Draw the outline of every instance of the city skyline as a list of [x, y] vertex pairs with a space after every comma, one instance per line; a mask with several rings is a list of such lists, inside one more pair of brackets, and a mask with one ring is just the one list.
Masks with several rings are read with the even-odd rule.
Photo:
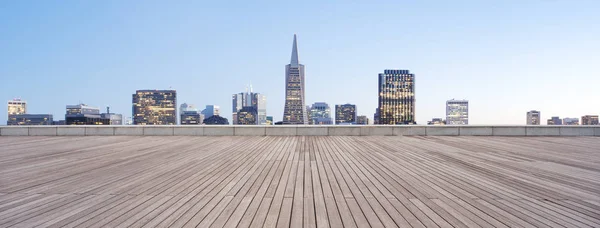
[[[229, 81], [255, 82], [255, 88], [271, 98], [267, 108], [276, 122], [281, 120], [283, 109], [282, 67], [289, 57], [289, 36], [296, 33], [302, 41], [302, 62], [307, 65], [306, 105], [320, 100], [332, 104], [354, 103], [360, 108], [359, 114], [371, 117], [377, 105], [375, 75], [385, 69], [409, 69], [418, 76], [417, 124], [422, 124], [434, 117], [443, 116], [444, 106], [439, 104], [451, 97], [472, 100], [469, 124], [523, 124], [523, 113], [531, 109], [543, 111], [542, 125], [549, 116], [581, 117], [600, 113], [599, 92], [593, 87], [600, 83], [594, 60], [599, 59], [600, 47], [595, 40], [600, 36], [591, 21], [598, 21], [597, 3], [557, 2], [517, 4], [503, 1], [492, 6], [481, 3], [439, 3], [432, 7], [423, 3], [389, 3], [332, 5], [309, 3], [300, 7], [303, 13], [297, 16], [280, 4], [241, 5], [262, 9], [265, 14], [257, 15], [218, 3], [198, 4], [167, 5], [123, 3], [113, 8], [104, 3], [80, 3], [67, 6], [45, 3], [33, 6], [23, 3], [7, 3], [0, 24], [5, 29], [4, 40], [0, 45], [0, 74], [4, 82], [0, 86], [0, 98], [6, 101], [18, 96], [28, 102], [28, 113], [53, 113], [55, 120], [64, 115], [64, 105], [83, 102], [100, 107], [110, 106], [112, 111], [130, 118], [130, 94], [137, 89], [176, 89], [180, 100], [202, 105], [214, 103], [223, 107], [222, 116], [231, 117], [228, 103], [231, 94], [243, 88]], [[412, 12], [401, 16], [389, 12], [400, 7]], [[565, 75], [576, 82], [566, 86], [559, 82]], [[164, 13], [171, 19], [162, 21], [149, 16]], [[225, 9], [232, 10], [235, 15], [221, 16]], [[84, 82], [95, 78], [104, 79], [96, 83]], [[388, 31], [392, 27], [403, 27], [402, 31]], [[0, 124], [7, 123], [5, 114], [0, 117]], [[568, 12], [570, 17], [556, 17]], [[460, 17], [450, 12], [461, 12]], [[379, 31], [387, 31], [379, 37]], [[70, 82], [82, 82], [76, 86]], [[465, 89], [451, 89], [460, 86]]]

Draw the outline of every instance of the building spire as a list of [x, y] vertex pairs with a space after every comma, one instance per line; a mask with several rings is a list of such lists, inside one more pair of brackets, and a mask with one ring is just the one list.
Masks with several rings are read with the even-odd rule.
[[298, 54], [297, 47], [296, 34], [294, 34], [293, 47], [292, 52], [290, 65], [294, 66], [298, 66], [299, 65]]

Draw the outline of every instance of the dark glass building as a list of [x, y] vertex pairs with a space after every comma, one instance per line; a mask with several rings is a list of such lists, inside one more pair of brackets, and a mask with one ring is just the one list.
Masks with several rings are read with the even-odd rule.
[[586, 115], [581, 117], [581, 125], [599, 125], [599, 116], [597, 115]]
[[17, 114], [15, 115], [9, 115], [8, 118], [7, 125], [53, 125], [53, 115], [49, 114]]
[[234, 120], [240, 125], [256, 125], [258, 122], [258, 112], [256, 108], [252, 106], [246, 106], [237, 112], [237, 120]]
[[356, 105], [350, 104], [345, 104], [343, 105], [336, 105], [335, 125], [339, 125], [356, 124], [357, 114], [356, 109]]
[[415, 96], [415, 75], [410, 73], [409, 70], [384, 70], [384, 73], [379, 73], [378, 92], [378, 104], [375, 123], [388, 125], [407, 124], [416, 124], [415, 115], [415, 105], [416, 101]]
[[133, 125], [175, 125], [177, 122], [177, 107], [176, 90], [137, 90], [135, 94], [132, 95], [132, 107]]

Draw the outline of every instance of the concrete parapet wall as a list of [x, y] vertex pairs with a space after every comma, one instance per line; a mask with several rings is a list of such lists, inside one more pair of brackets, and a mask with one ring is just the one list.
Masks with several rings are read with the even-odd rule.
[[342, 126], [328, 125], [310, 126], [306, 125], [260, 126], [234, 126], [230, 125], [222, 126], [209, 125], [187, 126], [80, 126], [0, 126], [0, 136], [118, 136], [122, 135], [135, 136], [235, 136], [600, 136], [600, 126], [479, 126], [475, 125], [465, 126], [430, 126], [408, 125], [393, 126], [389, 125], [359, 125]]

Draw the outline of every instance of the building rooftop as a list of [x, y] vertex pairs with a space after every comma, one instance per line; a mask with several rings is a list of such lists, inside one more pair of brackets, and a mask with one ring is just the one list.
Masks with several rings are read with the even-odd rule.
[[380, 136], [231, 136], [209, 137], [179, 136], [88, 136], [84, 137], [36, 136], [0, 137], [0, 227], [192, 227], [289, 227], [314, 226], [351, 227], [600, 227], [600, 137], [583, 137], [412, 136], [406, 137]]

